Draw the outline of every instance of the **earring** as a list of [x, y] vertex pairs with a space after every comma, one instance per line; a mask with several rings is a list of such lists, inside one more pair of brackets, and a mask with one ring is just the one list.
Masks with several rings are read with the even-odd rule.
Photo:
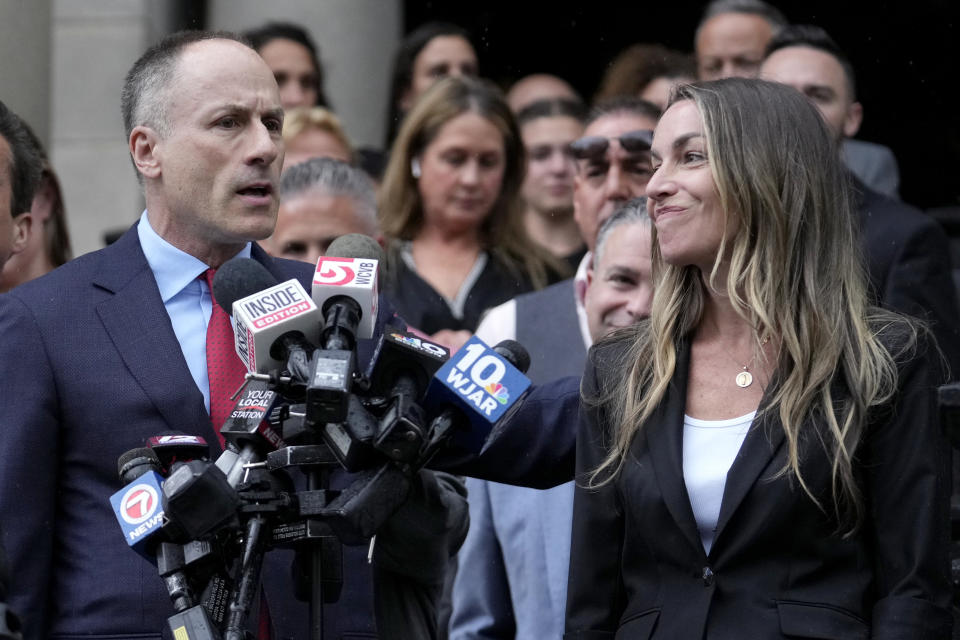
[[419, 179], [421, 176], [421, 167], [420, 162], [418, 158], [413, 158], [411, 161], [411, 174], [415, 179]]

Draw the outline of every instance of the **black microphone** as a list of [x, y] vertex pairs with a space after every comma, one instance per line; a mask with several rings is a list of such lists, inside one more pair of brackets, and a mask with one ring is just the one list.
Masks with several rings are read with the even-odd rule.
[[464, 447], [478, 454], [488, 440], [495, 436], [497, 427], [506, 423], [509, 416], [519, 405], [519, 400], [530, 387], [530, 381], [523, 374], [529, 366], [530, 358], [524, 347], [515, 341], [506, 339], [491, 349], [475, 335], [438, 371], [431, 381], [424, 404], [437, 412], [430, 429], [430, 437], [424, 458], [429, 459], [451, 435]]
[[325, 256], [318, 260], [312, 286], [312, 300], [322, 310], [323, 327], [320, 333], [320, 350], [313, 361], [310, 380], [306, 390], [306, 417], [304, 422], [309, 428], [318, 429], [324, 424], [343, 422], [347, 417], [350, 407], [349, 398], [356, 366], [355, 350], [358, 338], [372, 338], [374, 331], [378, 307], [377, 269], [383, 252], [372, 238], [358, 234], [349, 234], [333, 240]]
[[446, 348], [409, 333], [395, 331], [381, 335], [369, 374], [371, 396], [385, 396], [390, 402], [381, 420], [378, 434], [374, 444], [384, 454], [393, 460], [412, 463], [419, 457], [425, 436], [425, 420], [420, 403], [434, 374], [449, 358], [449, 352]]
[[310, 297], [297, 280], [293, 279], [280, 283], [257, 261], [247, 258], [235, 258], [221, 265], [213, 279], [213, 297], [224, 311], [234, 318], [236, 351], [249, 371], [266, 373], [284, 366], [295, 380], [305, 382], [309, 374], [309, 354], [319, 337], [319, 311]]

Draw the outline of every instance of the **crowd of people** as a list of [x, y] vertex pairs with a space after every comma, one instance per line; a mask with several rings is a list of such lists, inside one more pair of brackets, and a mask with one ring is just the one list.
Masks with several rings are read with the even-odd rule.
[[[384, 148], [356, 148], [341, 125], [315, 42], [299, 24], [271, 23], [243, 34], [187, 30], [164, 37], [131, 65], [120, 96], [128, 150], [147, 205], [134, 226], [102, 250], [72, 258], [63, 195], [44, 148], [23, 120], [0, 103], [0, 355], [8, 402], [0, 434], [0, 540], [10, 566], [9, 605], [22, 621], [22, 637], [166, 638], [173, 607], [155, 566], [127, 549], [110, 506], [118, 455], [161, 433], [191, 434], [223, 448], [218, 429], [244, 372], [238, 358], [216, 350], [233, 331], [211, 292], [214, 271], [236, 256], [254, 259], [279, 281], [295, 278], [309, 288], [316, 262], [339, 235], [371, 236], [384, 248], [376, 329], [409, 330], [456, 351], [474, 335], [489, 344], [515, 339], [528, 349], [533, 389], [482, 454], [450, 446], [412, 477], [410, 496], [368, 546], [344, 547], [340, 600], [327, 605], [320, 632], [327, 638], [574, 639], [625, 638], [950, 638], [953, 625], [949, 561], [950, 452], [938, 420], [936, 386], [960, 375], [960, 311], [945, 233], [929, 216], [899, 200], [897, 162], [890, 148], [854, 139], [863, 116], [853, 66], [841, 47], [818, 25], [793, 25], [763, 0], [712, 0], [693, 36], [692, 55], [649, 42], [628, 46], [607, 68], [589, 105], [564, 78], [538, 73], [501, 88], [487, 80], [467, 29], [431, 22], [410, 31], [395, 54]], [[315, 615], [289, 575], [302, 556], [279, 550], [268, 555], [249, 623], [250, 638], [316, 638]], [[373, 341], [359, 341], [360, 365], [372, 358]], [[351, 475], [336, 471], [331, 486], [346, 487]]]

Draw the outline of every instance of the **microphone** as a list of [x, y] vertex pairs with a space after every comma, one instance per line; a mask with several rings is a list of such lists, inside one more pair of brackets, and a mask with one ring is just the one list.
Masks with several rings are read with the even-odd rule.
[[282, 448], [286, 445], [270, 420], [273, 411], [284, 403], [277, 392], [271, 389], [268, 382], [253, 380], [248, 383], [220, 431], [226, 442], [231, 445], [217, 460], [216, 465], [226, 476], [229, 485], [234, 488], [240, 483], [245, 466], [270, 451]]
[[124, 487], [110, 497], [110, 501], [115, 515], [128, 545], [141, 556], [154, 563], [156, 562], [155, 551], [156, 545], [169, 538], [166, 534], [171, 530], [164, 527], [164, 512], [161, 501], [163, 478], [160, 474], [161, 464], [155, 453], [150, 449], [145, 447], [131, 450], [121, 455], [118, 461], [118, 474]]
[[529, 356], [521, 344], [511, 340], [504, 340], [492, 349], [475, 335], [436, 372], [430, 383], [424, 404], [429, 410], [440, 411], [431, 424], [432, 436], [427, 448], [432, 456], [449, 434], [462, 446], [475, 453], [480, 452], [498, 424], [502, 424], [519, 405], [519, 401], [532, 384], [522, 373], [529, 367]]
[[[355, 330], [357, 337], [369, 339], [373, 337], [377, 314], [378, 296], [378, 268], [383, 259], [383, 252], [374, 239], [361, 234], [348, 234], [337, 238], [329, 246], [326, 254], [318, 260], [312, 287], [313, 302], [324, 311], [324, 318], [329, 318], [331, 307], [336, 303], [343, 303], [345, 298], [354, 301], [359, 308], [359, 320]], [[341, 346], [324, 346], [332, 349], [345, 348]]]
[[381, 420], [375, 444], [376, 448], [393, 460], [412, 463], [418, 458], [426, 434], [424, 414], [419, 404], [437, 370], [449, 359], [449, 350], [410, 333], [395, 331], [381, 335], [368, 376], [370, 383], [370, 394], [374, 396], [385, 396], [390, 403]]
[[159, 461], [161, 474], [166, 474], [174, 463], [192, 460], [205, 460], [209, 458], [209, 446], [202, 437], [183, 434], [175, 433], [150, 437], [147, 441], [147, 447], [155, 454]]
[[312, 299], [323, 313], [324, 323], [320, 338], [321, 349], [312, 362], [310, 380], [306, 390], [305, 425], [315, 429], [324, 424], [343, 422], [347, 417], [350, 406], [350, 395], [355, 369], [355, 350], [357, 337], [371, 338], [374, 332], [378, 307], [377, 272], [382, 252], [377, 244], [369, 237], [358, 234], [348, 234], [333, 241], [328, 249], [328, 255], [321, 257], [318, 261], [312, 284]]
[[304, 382], [309, 373], [309, 358], [307, 354], [320, 337], [320, 315], [318, 307], [295, 278], [278, 284], [273, 276], [257, 261], [247, 258], [233, 258], [218, 269], [213, 281], [213, 295], [219, 305], [234, 318], [236, 351], [249, 372], [265, 373], [286, 367], [294, 378]]

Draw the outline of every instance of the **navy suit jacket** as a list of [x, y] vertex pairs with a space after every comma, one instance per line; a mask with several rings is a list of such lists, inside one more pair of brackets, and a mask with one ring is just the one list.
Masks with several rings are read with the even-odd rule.
[[[143, 445], [147, 437], [172, 431], [202, 436], [216, 450], [218, 442], [200, 392], [190, 374], [134, 227], [110, 247], [81, 257], [0, 297], [0, 362], [6, 401], [0, 424], [0, 521], [11, 568], [10, 606], [25, 620], [25, 638], [66, 637], [157, 638], [168, 635], [166, 619], [174, 611], [155, 567], [127, 548], [107, 498], [120, 488], [115, 464], [120, 453]], [[340, 618], [335, 629], [353, 628], [356, 637], [375, 637], [370, 569], [361, 564], [366, 548], [345, 548], [344, 594], [331, 618]], [[270, 552], [265, 562], [263, 577], [278, 637], [306, 637], [307, 605], [293, 601], [288, 552]], [[298, 277], [309, 287], [310, 266], [300, 262], [272, 259], [255, 244], [251, 254], [280, 281]], [[367, 360], [370, 344], [365, 344], [358, 355], [360, 363]], [[396, 582], [395, 575], [382, 582]]]

